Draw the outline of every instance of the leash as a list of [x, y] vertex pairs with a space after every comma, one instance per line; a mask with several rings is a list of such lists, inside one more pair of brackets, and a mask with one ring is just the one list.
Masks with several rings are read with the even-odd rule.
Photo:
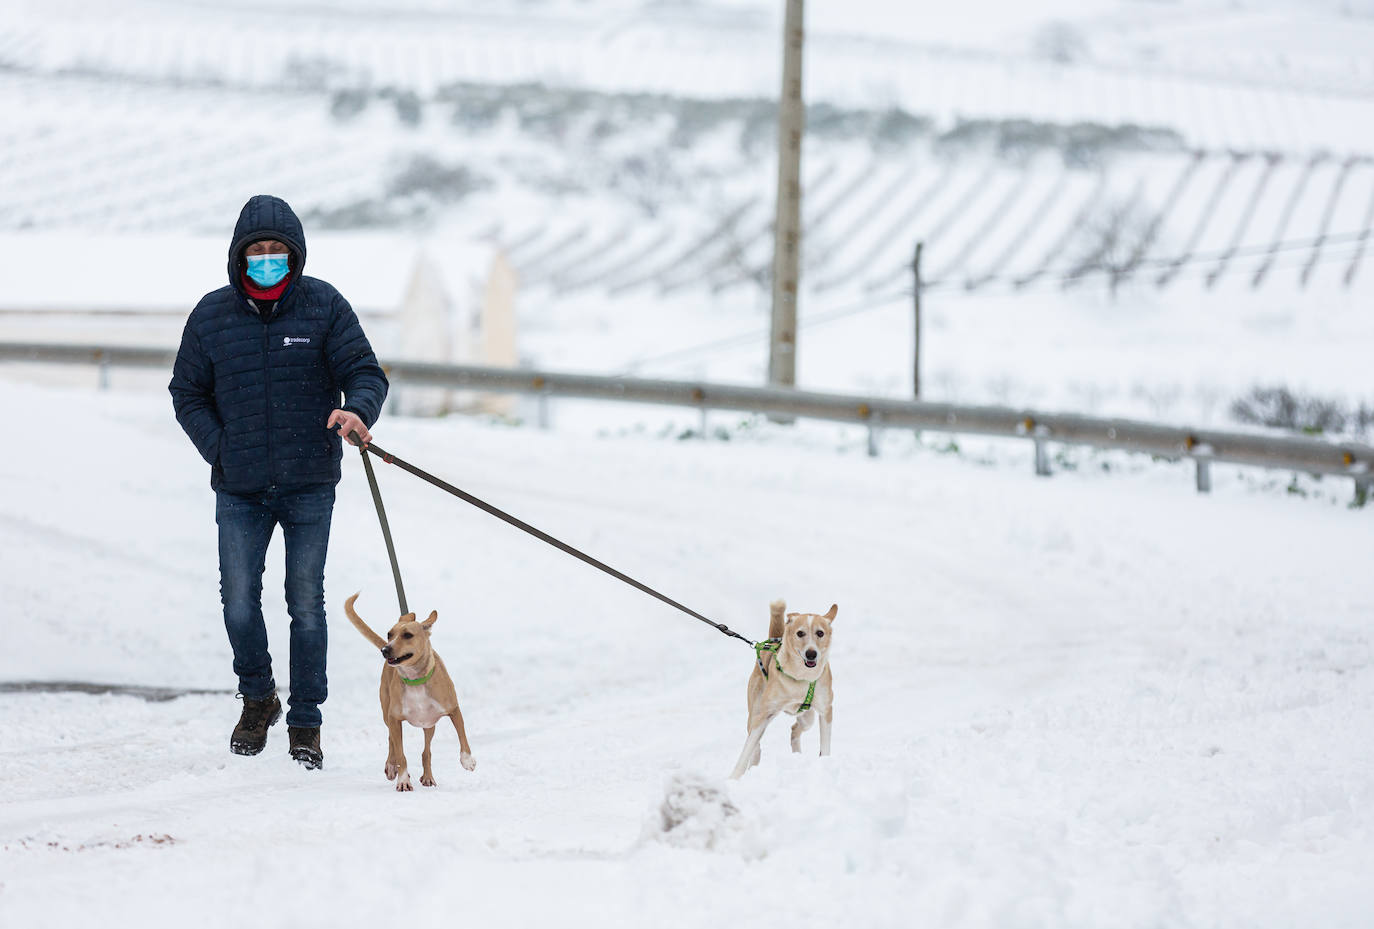
[[368, 452], [379, 456], [385, 463], [394, 465], [410, 473], [513, 526], [644, 593], [712, 627], [726, 635], [739, 639], [754, 648], [754, 643], [722, 623], [718, 623], [587, 554], [504, 511], [454, 486], [387, 452], [374, 443], [363, 443], [355, 430], [349, 435], [355, 445], [359, 447], [385, 539], [403, 615], [407, 612], [402, 584], [389, 527]]
[[[384, 507], [366, 446], [359, 443], [360, 451], [366, 474], [384, 538], [395, 583], [401, 615], [409, 613], [393, 541]], [[357, 432], [351, 432], [353, 439], [358, 442]]]

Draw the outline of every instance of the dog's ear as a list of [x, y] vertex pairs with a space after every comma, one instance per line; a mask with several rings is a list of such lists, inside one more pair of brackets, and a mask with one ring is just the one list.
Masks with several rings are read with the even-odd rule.
[[437, 611], [432, 611], [426, 620], [421, 624], [423, 629], [428, 633], [436, 622], [437, 620]]
[[792, 613], [787, 613], [785, 617], [785, 623], [788, 624], [792, 623], [795, 620], [802, 614], [794, 612]]
[[397, 622], [400, 623], [414, 622], [416, 619], [416, 614], [412, 612], [409, 612], [400, 616]]
[[823, 614], [826, 620], [833, 622], [837, 614], [838, 608], [837, 604], [832, 604], [827, 613]]

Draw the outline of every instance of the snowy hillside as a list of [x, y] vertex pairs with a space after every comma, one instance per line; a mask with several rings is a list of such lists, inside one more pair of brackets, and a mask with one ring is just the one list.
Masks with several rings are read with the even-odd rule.
[[[800, 380], [807, 387], [906, 395], [911, 367], [910, 254], [923, 241], [925, 396], [942, 401], [999, 402], [1222, 425], [1255, 389], [1283, 390], [1350, 411], [1370, 408], [1366, 362], [1374, 343], [1369, 236], [1374, 220], [1374, 21], [1362, 3], [1068, 1], [1030, 5], [982, 0], [937, 14], [879, 0], [809, 5]], [[289, 199], [314, 233], [389, 235], [407, 255], [420, 242], [476, 238], [502, 248], [520, 273], [520, 354], [541, 366], [758, 383], [761, 378], [768, 292], [779, 5], [770, 0], [475, 2], [409, 0], [386, 8], [345, 0], [310, 5], [132, 2], [118, 18], [91, 0], [21, 1], [0, 8], [0, 232], [54, 236], [43, 276], [80, 316], [30, 315], [31, 274], [0, 281], [0, 339], [30, 339], [62, 330], [91, 339], [175, 343], [179, 328], [169, 316], [96, 322], [85, 311], [130, 306], [130, 288], [98, 272], [84, 236], [122, 237], [135, 250], [189, 235], [222, 239], [244, 199], [267, 188]], [[369, 290], [353, 268], [332, 279], [349, 295]], [[218, 267], [182, 298], [188, 304], [219, 281]], [[279, 26], [265, 39], [257, 28], [267, 12]]]
[[[288, 758], [280, 725], [261, 757], [232, 757], [225, 744], [237, 710], [217, 600], [213, 506], [204, 466], [176, 427], [165, 396], [35, 387], [7, 380], [8, 429], [28, 453], [0, 456], [0, 577], [12, 646], [0, 654], [0, 682], [80, 680], [216, 690], [159, 703], [123, 696], [0, 692], [0, 925], [98, 923], [113, 927], [383, 924], [753, 926], [1366, 927], [1374, 917], [1374, 766], [1369, 515], [1330, 498], [1301, 499], [1219, 467], [1213, 496], [1197, 498], [1182, 467], [1083, 468], [1048, 480], [1033, 478], [1023, 447], [990, 451], [985, 465], [900, 443], [875, 462], [843, 429], [753, 427], [731, 443], [547, 433], [464, 421], [382, 420], [378, 442], [756, 638], [773, 596], [816, 611], [838, 601], [834, 756], [789, 755], [782, 724], [766, 735], [762, 765], [737, 783], [723, 781], [742, 743], [750, 650], [389, 467], [379, 473], [413, 607], [440, 611], [435, 642], [456, 678], [478, 769], [462, 772], [451, 731], [435, 737], [436, 789], [398, 795], [382, 777], [385, 735], [378, 719], [375, 652], [340, 619], [342, 599], [359, 589], [362, 615], [384, 626], [394, 610], [389, 571], [359, 463], [346, 459], [325, 584], [333, 629], [322, 772], [306, 772]], [[271, 640], [285, 665], [279, 540], [264, 585]]]

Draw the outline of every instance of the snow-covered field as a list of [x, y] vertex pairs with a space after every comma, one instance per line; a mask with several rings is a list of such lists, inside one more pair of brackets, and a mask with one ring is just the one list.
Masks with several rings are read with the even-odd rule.
[[[347, 459], [326, 576], [333, 631], [322, 773], [289, 761], [280, 723], [261, 757], [233, 757], [225, 744], [238, 709], [218, 608], [213, 501], [204, 469], [157, 394], [48, 388], [4, 382], [12, 453], [0, 457], [0, 572], [10, 646], [0, 656], [0, 680], [80, 680], [225, 691], [163, 702], [76, 694], [0, 694], [0, 925], [263, 926], [410, 924], [1012, 926], [1367, 926], [1374, 918], [1374, 689], [1368, 511], [1297, 495], [1220, 467], [1212, 496], [1197, 497], [1184, 467], [1089, 468], [1037, 480], [1019, 446], [971, 459], [898, 442], [878, 461], [863, 457], [861, 437], [829, 426], [789, 430], [760, 425], [728, 443], [515, 429], [468, 420], [382, 420], [376, 441], [755, 638], [763, 634], [769, 598], [818, 611], [838, 601], [834, 756], [789, 755], [783, 724], [767, 733], [762, 764], [737, 783], [723, 780], [741, 746], [750, 650], [393, 469], [380, 473], [412, 607], [440, 611], [435, 643], [456, 677], [478, 769], [461, 771], [451, 731], [436, 736], [436, 789], [398, 795], [382, 777], [385, 738], [376, 703], [377, 656], [342, 620], [341, 600], [358, 589], [362, 615], [383, 626], [395, 610], [389, 572], [360, 464]], [[283, 685], [285, 629], [279, 541], [270, 553], [265, 600]]]

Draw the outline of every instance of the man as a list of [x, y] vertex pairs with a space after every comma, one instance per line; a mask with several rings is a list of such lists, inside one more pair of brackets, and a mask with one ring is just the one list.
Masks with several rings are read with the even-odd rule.
[[335, 490], [340, 477], [341, 439], [354, 431], [367, 443], [389, 385], [350, 305], [328, 282], [301, 275], [307, 254], [301, 222], [284, 200], [261, 194], [250, 199], [240, 213], [228, 254], [229, 284], [203, 296], [188, 318], [169, 385], [177, 420], [211, 468], [211, 486], [216, 491], [221, 600], [243, 707], [229, 744], [233, 753], [255, 756], [265, 748], [268, 728], [281, 716], [260, 600], [267, 545], [277, 524], [282, 527], [285, 549], [285, 597], [290, 620], [290, 682], [287, 719], [291, 756], [311, 770], [322, 767], [320, 704], [326, 699], [326, 627], [323, 576]]

